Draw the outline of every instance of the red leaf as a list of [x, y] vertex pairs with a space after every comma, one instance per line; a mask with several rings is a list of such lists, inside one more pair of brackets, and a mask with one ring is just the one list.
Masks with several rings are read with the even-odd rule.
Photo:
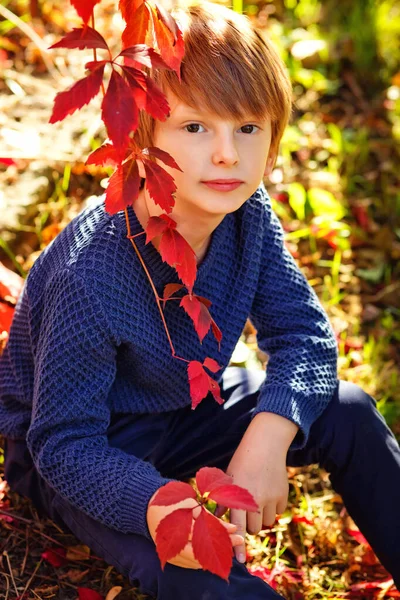
[[170, 283], [172, 284], [167, 284], [164, 289], [163, 295], [164, 307], [165, 305], [165, 301], [170, 298], [173, 294], [183, 288], [184, 286], [180, 284]]
[[119, 160], [118, 154], [112, 144], [105, 143], [90, 154], [86, 161], [87, 165], [93, 164], [98, 165], [114, 165], [118, 164]]
[[210, 327], [211, 323], [211, 316], [207, 308], [194, 296], [186, 295], [181, 299], [180, 306], [184, 308], [185, 311], [193, 321], [195, 329], [199, 337], [201, 344]]
[[154, 82], [151, 78], [147, 78], [146, 81], [147, 88], [146, 103], [145, 109], [152, 117], [161, 121], [165, 121], [170, 113], [170, 108], [164, 93], [162, 91]]
[[192, 524], [192, 508], [182, 508], [176, 510], [169, 514], [161, 520], [156, 530], [156, 549], [163, 569], [167, 561], [173, 558], [182, 551], [188, 541], [189, 536]]
[[8, 333], [10, 330], [14, 314], [14, 307], [8, 305], [0, 301], [0, 334], [5, 331]]
[[174, 31], [172, 31], [166, 23], [159, 18], [160, 13], [156, 11], [155, 7], [151, 7], [151, 13], [154, 30], [158, 48], [163, 59], [168, 66], [179, 74], [182, 59], [184, 55], [184, 45], [182, 33], [175, 23]]
[[118, 167], [109, 180], [108, 186], [106, 191], [105, 208], [108, 213], [114, 214], [132, 204], [138, 198], [140, 187], [140, 178], [138, 168], [136, 161], [131, 160]]
[[144, 150], [144, 154], [148, 153], [150, 155], [161, 160], [165, 164], [170, 167], [178, 170], [183, 172], [178, 165], [171, 155], [157, 147], [150, 147]]
[[211, 324], [212, 330], [212, 332], [218, 343], [218, 348], [220, 352], [220, 345], [222, 338], [222, 333], [221, 331], [213, 319], [212, 320]]
[[204, 360], [204, 363], [203, 363], [205, 367], [214, 373], [215, 373], [221, 369], [221, 366], [215, 360], [208, 357]]
[[85, 64], [85, 69], [92, 71], [92, 72], [96, 70], [104, 65], [108, 64], [111, 62], [109, 60], [105, 60], [101, 61], [95, 60], [97, 61], [90, 61]]
[[144, 0], [119, 0], [119, 9], [121, 12], [122, 16], [125, 21], [129, 21], [132, 17], [135, 11], [143, 4]]
[[93, 49], [93, 48], [109, 50], [108, 44], [100, 33], [96, 30], [88, 26], [80, 28], [75, 28], [60, 40], [56, 43], [49, 47], [49, 49], [61, 48], [76, 49]]
[[240, 509], [248, 511], [254, 511], [258, 512], [258, 506], [250, 492], [243, 488], [231, 483], [230, 484], [221, 486], [212, 490], [209, 495], [209, 498], [220, 504], [229, 508]]
[[208, 492], [210, 492], [216, 487], [223, 485], [231, 485], [233, 480], [232, 477], [223, 472], [221, 469], [214, 467], [202, 467], [196, 474], [196, 483], [201, 496]]
[[78, 595], [79, 600], [104, 600], [104, 596], [103, 596], [99, 593], [89, 588], [83, 587], [77, 587]]
[[160, 55], [152, 48], [144, 44], [136, 44], [136, 45], [125, 48], [118, 56], [117, 58], [121, 56], [134, 62], [134, 67], [137, 66], [143, 69], [142, 65], [150, 69], [155, 68], [169, 69], [169, 66], [165, 63]]
[[17, 164], [14, 159], [8, 158], [4, 158], [0, 157], [0, 162], [1, 164], [5, 164], [6, 166], [17, 165]]
[[360, 531], [356, 530], [347, 529], [346, 532], [350, 535], [360, 544], [368, 546], [370, 545], [364, 536]]
[[146, 231], [146, 244], [155, 237], [161, 235], [161, 240], [159, 246], [159, 252], [164, 262], [175, 268], [180, 278], [187, 288], [191, 291], [196, 277], [196, 255], [190, 246], [176, 229], [176, 222], [163, 213], [160, 217], [150, 217], [147, 224]]
[[228, 578], [232, 564], [232, 545], [230, 537], [226, 529], [221, 522], [221, 521], [204, 509], [202, 509], [201, 513], [195, 520], [193, 531], [192, 543], [195, 558], [199, 561], [203, 568], [208, 570], [228, 581]]
[[160, 488], [151, 503], [151, 505], [164, 506], [168, 506], [179, 502], [188, 498], [196, 499], [196, 491], [187, 483], [178, 481], [169, 482]]
[[[127, 24], [122, 34], [123, 47], [126, 48], [139, 44], [145, 44], [150, 45], [152, 35], [149, 33], [150, 17], [149, 10], [147, 4], [143, 2], [138, 9], [134, 11], [133, 15], [127, 19]], [[127, 12], [123, 13], [127, 16]]]
[[171, 219], [168, 215], [163, 214], [158, 217], [150, 217], [147, 223], [146, 230], [146, 244], [156, 237], [164, 233], [168, 227], [176, 228], [176, 222]]
[[191, 361], [188, 365], [188, 376], [190, 389], [190, 393], [192, 401], [192, 409], [195, 409], [198, 404], [206, 397], [210, 390], [213, 395], [215, 400], [220, 404], [224, 402], [220, 395], [220, 389], [218, 383], [213, 380], [205, 371], [202, 364], [198, 361]]
[[68, 91], [61, 92], [56, 95], [53, 111], [49, 121], [51, 124], [62, 120], [66, 117], [90, 102], [99, 92], [102, 82], [104, 70], [104, 64], [89, 75], [75, 83]]
[[168, 228], [162, 235], [160, 240], [159, 251], [163, 260], [176, 269], [179, 277], [191, 293], [196, 277], [197, 270], [196, 263], [196, 256], [194, 251], [180, 233], [175, 229]]
[[99, 0], [71, 0], [71, 4], [73, 5], [77, 12], [84, 22], [86, 24], [89, 20], [92, 15], [93, 10], [95, 5], [101, 1]]
[[129, 133], [137, 127], [138, 123], [138, 108], [135, 102], [131, 88], [120, 74], [113, 70], [108, 88], [102, 104], [102, 119], [106, 125], [108, 134], [118, 154], [123, 158], [125, 150], [129, 143]]
[[64, 565], [68, 562], [65, 557], [66, 555], [66, 548], [53, 548], [49, 549], [42, 553], [41, 557], [53, 566], [55, 567], [59, 567]]
[[146, 175], [145, 185], [149, 194], [160, 207], [167, 212], [171, 212], [175, 202], [173, 195], [177, 188], [176, 187], [173, 177], [162, 167], [156, 163], [145, 158], [141, 158], [143, 163]]
[[315, 525], [314, 522], [303, 516], [304, 517], [301, 517], [296, 515], [292, 517], [292, 522], [297, 523], [304, 523], [308, 525], [313, 526]]

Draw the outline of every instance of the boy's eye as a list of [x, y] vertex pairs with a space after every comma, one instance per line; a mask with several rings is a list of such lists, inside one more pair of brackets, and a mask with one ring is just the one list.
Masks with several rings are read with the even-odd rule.
[[248, 124], [243, 126], [242, 125], [241, 130], [242, 132], [248, 134], [254, 133], [258, 128], [256, 125]]
[[199, 132], [201, 127], [203, 126], [198, 123], [190, 123], [183, 128], [190, 133], [197, 133]]

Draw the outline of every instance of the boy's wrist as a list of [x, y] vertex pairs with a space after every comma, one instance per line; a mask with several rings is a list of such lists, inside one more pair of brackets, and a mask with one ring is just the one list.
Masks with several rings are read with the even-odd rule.
[[284, 446], [285, 451], [287, 451], [300, 428], [292, 421], [278, 414], [264, 411], [262, 411], [255, 415], [248, 428], [248, 432], [253, 436], [259, 436], [263, 438], [266, 445], [270, 446], [271, 444], [275, 445]]

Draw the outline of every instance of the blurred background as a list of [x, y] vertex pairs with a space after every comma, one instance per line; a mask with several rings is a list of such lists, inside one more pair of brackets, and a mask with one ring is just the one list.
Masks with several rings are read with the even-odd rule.
[[[274, 41], [289, 70], [294, 90], [294, 114], [282, 141], [280, 155], [273, 173], [265, 183], [286, 232], [286, 243], [328, 312], [338, 340], [340, 377], [358, 383], [378, 400], [378, 406], [398, 437], [400, 433], [400, 3], [396, 0], [266, 0], [246, 2], [235, 0], [228, 6], [249, 16], [261, 33]], [[91, 51], [46, 50], [65, 33], [81, 23], [69, 2], [41, 0], [0, 0], [0, 261], [24, 278], [40, 252], [85, 205], [104, 192], [111, 171], [84, 165], [87, 155], [105, 140], [105, 130], [100, 118], [100, 96], [86, 107], [53, 126], [48, 123], [56, 93], [69, 87], [84, 75], [84, 63], [93, 58]], [[332, 597], [350, 586], [382, 574], [375, 560], [364, 558], [368, 549], [360, 539], [338, 538], [346, 528], [339, 506], [327, 503], [321, 518], [326, 525], [313, 536], [286, 531], [279, 552], [296, 535], [303, 545], [317, 548], [315, 577], [305, 596], [291, 596], [290, 585], [279, 584], [287, 597]], [[118, 50], [124, 24], [118, 12], [116, 1], [104, 0], [96, 8], [96, 26], [114, 50]], [[315, 498], [328, 494], [331, 503], [336, 499], [327, 486], [320, 488], [312, 471], [292, 473], [292, 500], [304, 500], [302, 519]], [[231, 364], [265, 369], [267, 358], [257, 350], [255, 332], [248, 322]], [[272, 565], [284, 561], [276, 551], [272, 538], [251, 538], [249, 556], [259, 569], [263, 563], [254, 559], [262, 551]], [[339, 541], [351, 544], [357, 558], [348, 574], [339, 557], [349, 556], [349, 545], [340, 549]], [[161, 2], [167, 9], [185, 3], [166, 1]], [[321, 509], [316, 500], [312, 514]], [[382, 598], [387, 596], [378, 586]]]

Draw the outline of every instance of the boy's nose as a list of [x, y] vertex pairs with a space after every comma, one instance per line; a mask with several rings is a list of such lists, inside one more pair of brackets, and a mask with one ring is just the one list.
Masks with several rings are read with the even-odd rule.
[[233, 166], [239, 162], [239, 157], [235, 142], [233, 138], [229, 136], [224, 136], [217, 139], [213, 150], [212, 159], [213, 164], [218, 165], [225, 164], [229, 166]]

